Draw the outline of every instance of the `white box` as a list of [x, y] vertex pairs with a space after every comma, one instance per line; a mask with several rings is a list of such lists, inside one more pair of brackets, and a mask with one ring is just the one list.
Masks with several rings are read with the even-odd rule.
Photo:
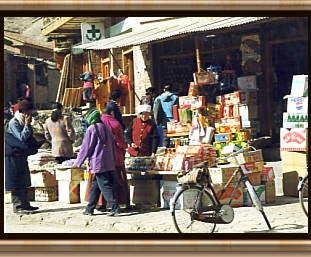
[[80, 181], [80, 202], [83, 203], [87, 203], [89, 202], [85, 201], [86, 190], [87, 188], [88, 181], [83, 180], [85, 181]]
[[[308, 113], [289, 113], [285, 112], [284, 114], [283, 112], [283, 127], [286, 128], [308, 128], [308, 121], [300, 122], [301, 117], [308, 119]], [[294, 118], [298, 120], [299, 121], [288, 121], [288, 117]]]
[[289, 129], [285, 128], [281, 128], [280, 133], [280, 150], [283, 151], [307, 151], [308, 135], [308, 129], [298, 128]]
[[80, 181], [58, 181], [58, 194], [59, 202], [66, 203], [71, 203], [69, 204], [75, 203], [79, 203], [80, 201]]
[[67, 169], [56, 169], [56, 180], [67, 181], [82, 181], [84, 178], [84, 169], [80, 168], [71, 168]]
[[58, 187], [56, 186], [52, 186], [54, 187], [39, 187], [35, 188], [35, 201], [49, 202], [53, 201], [57, 201], [58, 199]]
[[294, 75], [293, 77], [291, 91], [291, 95], [296, 97], [297, 96], [308, 96], [308, 75]]
[[[161, 180], [160, 183], [160, 200], [161, 208], [169, 208], [170, 201], [173, 197], [177, 189], [178, 184], [177, 181]], [[180, 200], [179, 200], [176, 206], [176, 209], [180, 209], [181, 205], [180, 204]]]
[[308, 113], [308, 97], [295, 97], [287, 96], [283, 98], [287, 98], [287, 112], [290, 113]]
[[238, 77], [237, 81], [238, 85], [238, 90], [242, 90], [257, 89], [256, 76], [254, 75], [250, 75], [252, 76], [248, 76]]
[[247, 105], [239, 105], [239, 113], [241, 117], [242, 120], [257, 119], [258, 117], [258, 105], [254, 104], [249, 104]]
[[58, 185], [55, 176], [47, 171], [40, 171], [42, 172], [32, 173], [30, 174], [31, 178], [31, 186], [34, 187], [51, 187], [56, 186]]
[[[260, 185], [258, 186], [254, 186], [255, 191], [261, 202], [261, 203], [265, 203], [265, 185]], [[244, 189], [243, 196], [243, 200], [244, 206], [252, 206], [252, 201], [247, 191], [247, 189]]]

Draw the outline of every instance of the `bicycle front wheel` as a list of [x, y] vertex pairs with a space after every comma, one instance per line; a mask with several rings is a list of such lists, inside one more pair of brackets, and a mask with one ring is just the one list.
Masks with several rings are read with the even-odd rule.
[[308, 178], [307, 176], [303, 182], [303, 185], [300, 191], [299, 192], [299, 199], [303, 210], [307, 217], [308, 215]]
[[[209, 192], [203, 189], [198, 186], [192, 185], [185, 188], [177, 195], [176, 200], [173, 204], [173, 210], [172, 214], [175, 227], [179, 233], [213, 233], [215, 229], [216, 225], [215, 223], [208, 223], [200, 221], [193, 219], [193, 214], [200, 214], [198, 209], [203, 209], [207, 207], [216, 205], [214, 199]], [[215, 210], [209, 214], [215, 217]]]

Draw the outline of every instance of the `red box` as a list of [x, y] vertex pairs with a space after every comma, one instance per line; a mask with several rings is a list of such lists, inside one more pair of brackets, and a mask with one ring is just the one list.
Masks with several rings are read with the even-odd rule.
[[266, 182], [270, 182], [274, 181], [275, 177], [275, 176], [274, 172], [273, 167], [264, 167], [264, 169], [261, 173], [261, 181], [265, 183]]

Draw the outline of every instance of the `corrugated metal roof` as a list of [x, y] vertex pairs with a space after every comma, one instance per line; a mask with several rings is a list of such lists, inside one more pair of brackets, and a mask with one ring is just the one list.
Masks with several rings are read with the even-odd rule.
[[167, 21], [156, 22], [139, 26], [136, 31], [131, 32], [113, 37], [74, 47], [75, 48], [90, 50], [99, 50], [129, 46], [138, 45], [176, 36], [191, 33], [205, 31], [210, 31], [218, 29], [236, 26], [253, 22], [269, 18], [267, 17], [190, 17], [185, 18], [179, 18]]

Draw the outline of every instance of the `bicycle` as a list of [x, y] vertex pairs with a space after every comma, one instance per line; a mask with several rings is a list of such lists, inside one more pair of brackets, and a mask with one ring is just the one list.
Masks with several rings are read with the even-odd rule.
[[[232, 222], [234, 218], [234, 211], [230, 205], [237, 190], [240, 184], [243, 183], [252, 201], [256, 208], [262, 215], [269, 229], [271, 229], [270, 223], [263, 209], [263, 207], [256, 193], [254, 188], [245, 174], [248, 173], [244, 165], [239, 163], [218, 197], [213, 187], [211, 179], [209, 174], [207, 161], [193, 167], [192, 171], [195, 170], [200, 170], [201, 172], [197, 183], [178, 183], [179, 186], [170, 202], [170, 210], [175, 227], [179, 233], [196, 233], [200, 232], [205, 233], [213, 233], [216, 227], [216, 224], [228, 224]], [[231, 194], [228, 204], [221, 204], [220, 200], [226, 189], [238, 174], [240, 174], [239, 180]], [[238, 163], [236, 156], [245, 151], [250, 147], [244, 148], [226, 157], [218, 158], [217, 161], [224, 159], [235, 158], [236, 162]], [[254, 149], [254, 147], [249, 148]]]
[[308, 175], [307, 173], [304, 177], [300, 177], [300, 181], [299, 181], [297, 189], [298, 189], [299, 195], [299, 201], [303, 210], [303, 211], [308, 218]]

